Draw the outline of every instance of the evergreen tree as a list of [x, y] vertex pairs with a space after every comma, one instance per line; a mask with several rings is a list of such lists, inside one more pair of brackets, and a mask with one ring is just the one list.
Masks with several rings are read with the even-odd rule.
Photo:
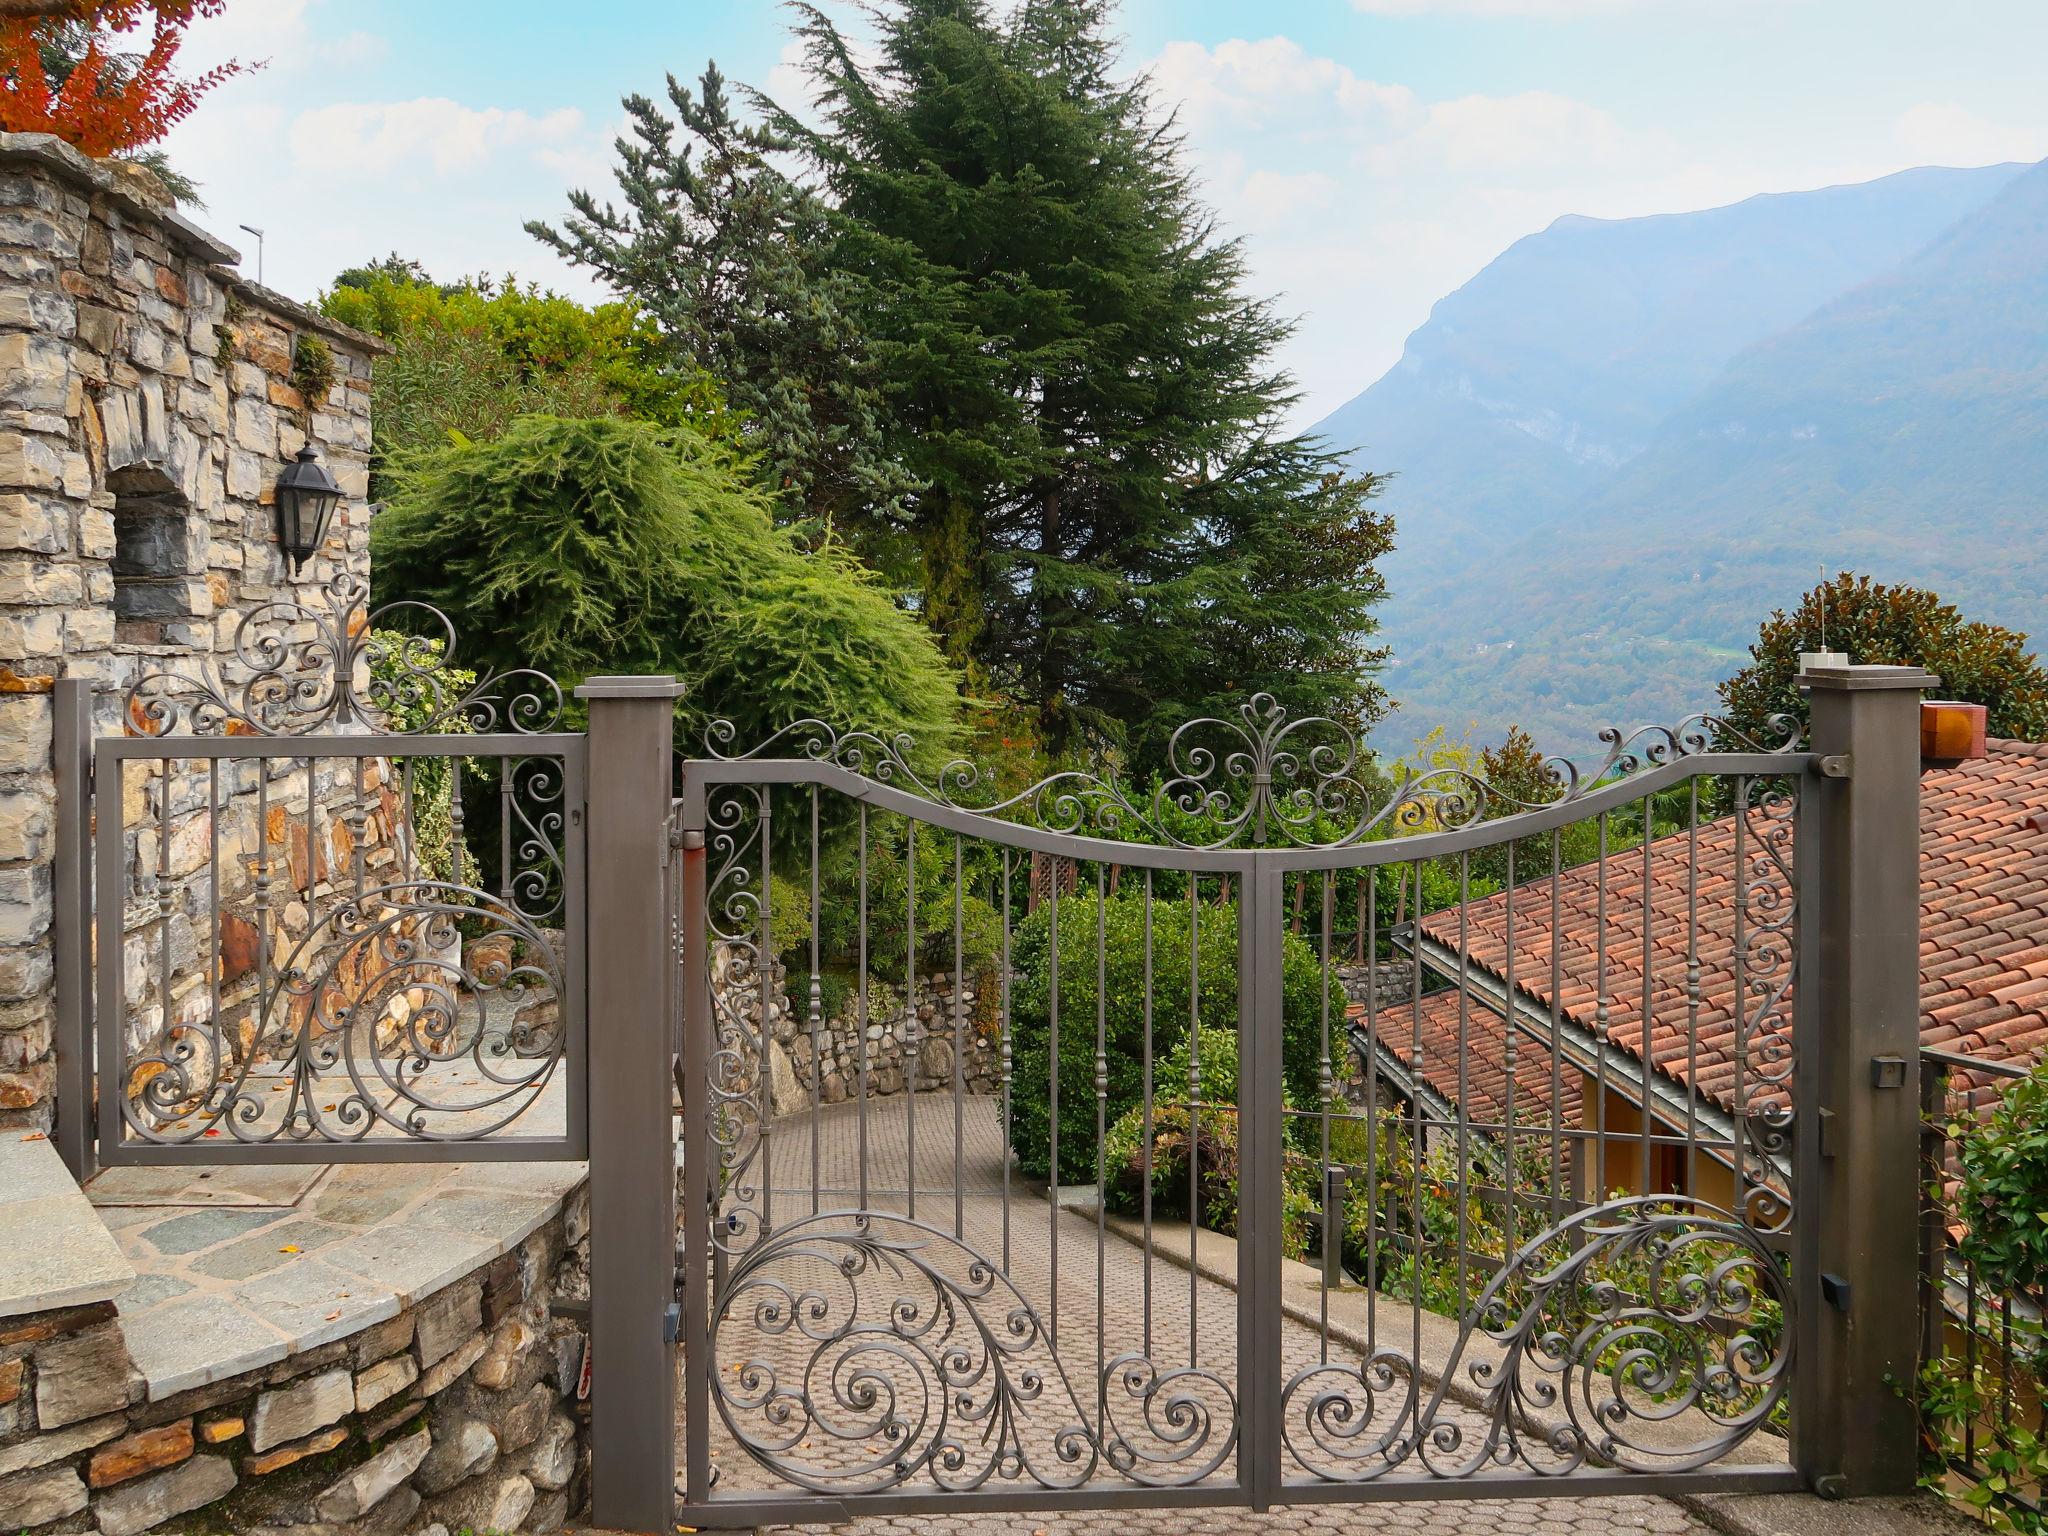
[[835, 527], [877, 566], [908, 582], [899, 518], [911, 483], [894, 452], [859, 336], [843, 312], [844, 277], [826, 265], [825, 210], [814, 194], [779, 171], [772, 157], [789, 147], [783, 136], [734, 118], [723, 76], [710, 64], [696, 93], [669, 75], [666, 90], [673, 117], [644, 95], [624, 99], [634, 137], [616, 141], [622, 208], [579, 190], [571, 194], [572, 214], [559, 230], [539, 220], [526, 229], [574, 264], [588, 267], [643, 310], [668, 338], [678, 372], [705, 370], [718, 379], [729, 402], [749, 417], [748, 435], [766, 480], [817, 539]]
[[1244, 290], [1244, 257], [1198, 201], [1174, 125], [1155, 114], [1144, 78], [1120, 78], [1104, 0], [1029, 0], [1001, 21], [982, 0], [889, 0], [868, 10], [881, 50], [870, 64], [817, 8], [797, 7], [812, 97], [804, 117], [753, 92], [760, 125], [738, 122], [714, 67], [695, 95], [670, 80], [672, 118], [641, 97], [627, 100], [635, 141], [619, 143], [623, 211], [578, 193], [564, 231], [529, 226], [568, 258], [592, 267], [641, 307], [753, 417], [757, 444], [781, 484], [819, 520], [831, 520], [904, 591], [974, 688], [1019, 701], [1054, 754], [1116, 741], [1151, 762], [1175, 725], [1268, 688], [1298, 713], [1327, 713], [1363, 729], [1385, 710], [1372, 610], [1385, 591], [1374, 562], [1391, 546], [1392, 522], [1373, 507], [1377, 478], [1346, 475], [1322, 444], [1284, 430], [1294, 385], [1272, 360], [1291, 324]]
[[404, 458], [392, 500], [370, 527], [380, 600], [412, 599], [442, 610], [464, 638], [463, 662], [488, 668], [538, 667], [568, 687], [596, 671], [675, 673], [689, 688], [677, 707], [677, 744], [699, 753], [707, 724], [720, 717], [733, 723], [736, 743], [750, 747], [795, 720], [813, 716], [844, 728], [908, 734], [935, 753], [954, 742], [960, 712], [957, 680], [916, 618], [899, 610], [866, 569], [835, 543], [807, 549], [771, 521], [766, 497], [734, 470], [730, 452], [695, 431], [616, 416], [577, 420], [526, 414], [491, 441], [466, 441]]
[[764, 102], [771, 135], [805, 154], [827, 192], [833, 267], [848, 276], [846, 304], [872, 349], [918, 490], [913, 498], [926, 616], [953, 655], [1037, 709], [1043, 741], [1054, 751], [1124, 733], [1135, 756], [1154, 757], [1174, 725], [1268, 688], [1293, 707], [1367, 725], [1384, 710], [1370, 608], [1384, 592], [1374, 562], [1391, 544], [1391, 523], [1370, 505], [1378, 482], [1344, 476], [1320, 445], [1281, 429], [1294, 389], [1272, 359], [1290, 324], [1243, 291], [1244, 257], [1197, 201], [1175, 128], [1152, 111], [1144, 78], [1119, 78], [1102, 0], [1030, 0], [1003, 22], [980, 0], [899, 0], [869, 12], [880, 36], [879, 62], [866, 64], [822, 11], [803, 6], [799, 27], [822, 128]]

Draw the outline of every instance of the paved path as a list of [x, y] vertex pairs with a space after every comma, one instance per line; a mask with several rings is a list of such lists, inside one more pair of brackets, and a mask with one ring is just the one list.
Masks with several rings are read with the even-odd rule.
[[[917, 1310], [907, 1328], [877, 1328], [878, 1345], [911, 1331], [955, 1317], [955, 1334], [977, 1368], [989, 1361], [991, 1340], [1012, 1386], [1010, 1442], [1038, 1477], [1057, 1482], [1075, 1477], [1058, 1453], [1060, 1431], [1082, 1416], [1093, 1422], [1098, 1363], [1135, 1351], [1164, 1371], [1194, 1367], [1174, 1383], [1208, 1413], [1215, 1431], [1228, 1423], [1235, 1372], [1237, 1294], [1103, 1231], [1092, 1218], [1055, 1210], [1013, 1177], [1006, 1203], [1001, 1129], [995, 1100], [966, 1099], [957, 1121], [949, 1094], [874, 1099], [866, 1107], [867, 1208], [903, 1215], [873, 1222], [872, 1235], [900, 1246], [893, 1276], [883, 1258], [850, 1282], [833, 1264], [846, 1254], [841, 1244], [801, 1241], [806, 1234], [845, 1233], [851, 1224], [830, 1214], [860, 1208], [862, 1113], [855, 1103], [827, 1107], [817, 1118], [788, 1116], [773, 1126], [766, 1209], [788, 1257], [761, 1269], [744, 1322], [732, 1326], [719, 1351], [733, 1401], [765, 1396], [766, 1375], [748, 1375], [741, 1362], [760, 1360], [783, 1386], [801, 1379], [812, 1354], [800, 1326], [778, 1330], [780, 1318], [821, 1305], [828, 1329], [853, 1305], [868, 1323], [905, 1296]], [[1355, 1531], [1388, 1523], [1416, 1533], [1493, 1531], [1559, 1536], [1581, 1531], [1705, 1532], [1690, 1514], [1662, 1498], [1628, 1496], [1479, 1502], [1451, 1499], [1386, 1504], [1306, 1506], [1256, 1516], [1240, 1508], [1007, 1515], [863, 1517], [845, 1528], [862, 1536], [892, 1531], [1060, 1536], [1157, 1531], [1198, 1533]], [[828, 1481], [854, 1473], [873, 1445], [853, 1393], [834, 1414], [788, 1432], [781, 1457]], [[1145, 1464], [1169, 1475], [1214, 1462], [1213, 1479], [1233, 1479], [1235, 1459], [1210, 1447], [1179, 1463], [1164, 1460], [1187, 1447], [1146, 1428], [1143, 1404], [1112, 1391], [1110, 1409]], [[920, 1354], [877, 1347], [859, 1365], [902, 1418], [918, 1423], [915, 1405], [933, 1405]], [[788, 1486], [738, 1446], [721, 1422], [711, 1438], [721, 1489], [779, 1489]], [[1310, 1328], [1287, 1321], [1281, 1335], [1285, 1371], [1354, 1358]], [[1057, 1330], [1057, 1338], [1006, 1333], [1006, 1282]], [[950, 1428], [975, 1468], [983, 1422], [962, 1425], [957, 1414]], [[766, 1406], [737, 1416], [757, 1439], [781, 1433]], [[826, 1401], [851, 1375], [826, 1371], [810, 1376], [813, 1401]], [[965, 1392], [969, 1416], [991, 1404], [979, 1369]], [[969, 1249], [1002, 1265], [999, 1278], [977, 1274]], [[1035, 1371], [1048, 1385], [1035, 1397], [1019, 1386]], [[1121, 1484], [1116, 1471], [1099, 1466], [1094, 1478]], [[913, 1114], [917, 1178], [910, 1179]], [[812, 1222], [814, 1165], [819, 1220]]]

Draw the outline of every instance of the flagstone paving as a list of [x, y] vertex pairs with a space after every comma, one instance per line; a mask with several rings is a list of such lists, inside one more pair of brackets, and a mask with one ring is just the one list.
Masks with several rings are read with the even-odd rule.
[[484, 1164], [381, 1164], [340, 1167], [125, 1167], [105, 1170], [85, 1190], [136, 1277], [115, 1299], [123, 1335], [152, 1400], [266, 1365], [378, 1322], [521, 1243], [550, 1218], [586, 1177], [582, 1163], [488, 1163]]

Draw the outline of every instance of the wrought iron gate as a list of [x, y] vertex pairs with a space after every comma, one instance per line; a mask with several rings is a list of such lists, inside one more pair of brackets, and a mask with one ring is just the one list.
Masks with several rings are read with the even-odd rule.
[[679, 882], [683, 1188], [684, 1522], [733, 1526], [879, 1512], [1527, 1494], [1636, 1488], [1795, 1486], [1787, 1460], [1750, 1443], [1783, 1432], [1799, 1321], [1789, 1257], [1799, 1233], [1793, 992], [1802, 949], [1791, 848], [1802, 788], [1817, 766], [1791, 730], [1757, 744], [1703, 719], [1610, 742], [1596, 769], [1554, 763], [1519, 789], [1452, 767], [1384, 783], [1347, 733], [1254, 697], [1235, 721], [1195, 721], [1173, 739], [1170, 775], [1147, 794], [1080, 772], [1009, 791], [970, 765], [922, 758], [912, 744], [803, 724], [741, 753], [722, 729], [683, 771], [678, 836], [706, 853]]
[[588, 679], [589, 730], [563, 729], [561, 690], [534, 673], [471, 677], [431, 609], [386, 633], [345, 572], [322, 612], [282, 601], [245, 618], [224, 676], [165, 669], [136, 678], [103, 719], [83, 679], [57, 684], [59, 1144], [70, 1163], [590, 1158], [594, 1520], [623, 1530], [835, 1519], [842, 1514], [1781, 1487], [1887, 1492], [1912, 1475], [1911, 1328], [1848, 1324], [1910, 1313], [1914, 1294], [1916, 696], [1934, 680], [1909, 667], [1813, 673], [1813, 751], [1788, 726], [1757, 742], [1704, 719], [1607, 739], [1604, 761], [1485, 779], [1462, 765], [1384, 780], [1345, 731], [1253, 697], [1234, 719], [1185, 726], [1151, 790], [1076, 771], [1015, 789], [970, 765], [807, 721], [742, 750], [724, 726], [678, 765], [671, 678]]
[[61, 1142], [74, 1169], [125, 1164], [582, 1158], [587, 1152], [582, 948], [585, 737], [560, 729], [561, 690], [536, 672], [478, 676], [453, 664], [454, 632], [436, 611], [409, 602], [368, 613], [361, 580], [343, 570], [324, 588], [324, 608], [280, 598], [240, 620], [226, 674], [167, 658], [100, 703], [116, 710], [117, 731], [96, 732], [92, 689], [82, 680], [60, 684], [59, 778], [67, 825], [60, 871]]

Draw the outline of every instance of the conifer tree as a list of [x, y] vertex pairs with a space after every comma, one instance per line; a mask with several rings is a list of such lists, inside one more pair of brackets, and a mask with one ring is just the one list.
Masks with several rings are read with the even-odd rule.
[[680, 372], [706, 371], [718, 379], [730, 404], [746, 413], [764, 478], [816, 540], [835, 528], [875, 564], [906, 582], [899, 523], [911, 481], [896, 460], [861, 343], [842, 310], [843, 277], [826, 266], [825, 211], [814, 194], [778, 169], [774, 156], [790, 147], [780, 135], [734, 117], [724, 78], [714, 63], [706, 66], [696, 91], [668, 76], [668, 111], [638, 93], [623, 100], [634, 137], [616, 141], [621, 207], [578, 190], [561, 229], [533, 220], [526, 229], [573, 263], [589, 267], [661, 326]]
[[[1245, 256], [1199, 202], [1174, 122], [1155, 108], [1146, 79], [1120, 73], [1105, 0], [1029, 0], [1000, 19], [983, 0], [886, 0], [867, 9], [880, 53], [859, 52], [821, 10], [796, 8], [811, 96], [801, 111], [751, 92], [761, 125], [740, 126], [713, 71], [699, 99], [671, 84], [670, 99], [692, 140], [679, 148], [665, 116], [631, 100], [637, 144], [620, 144], [623, 213], [579, 193], [566, 235], [536, 230], [694, 343], [734, 404], [757, 413], [799, 461], [821, 445], [897, 476], [898, 499], [849, 534], [863, 553], [915, 587], [919, 611], [974, 686], [1019, 701], [1052, 752], [1119, 741], [1142, 763], [1156, 758], [1174, 725], [1270, 689], [1296, 712], [1329, 713], [1362, 728], [1384, 711], [1372, 609], [1385, 590], [1375, 564], [1393, 538], [1372, 476], [1348, 476], [1321, 444], [1285, 429], [1295, 389], [1273, 358], [1291, 323], [1245, 290]], [[874, 480], [828, 475], [843, 521], [853, 504], [878, 505]], [[754, 319], [801, 313], [778, 330]]]

